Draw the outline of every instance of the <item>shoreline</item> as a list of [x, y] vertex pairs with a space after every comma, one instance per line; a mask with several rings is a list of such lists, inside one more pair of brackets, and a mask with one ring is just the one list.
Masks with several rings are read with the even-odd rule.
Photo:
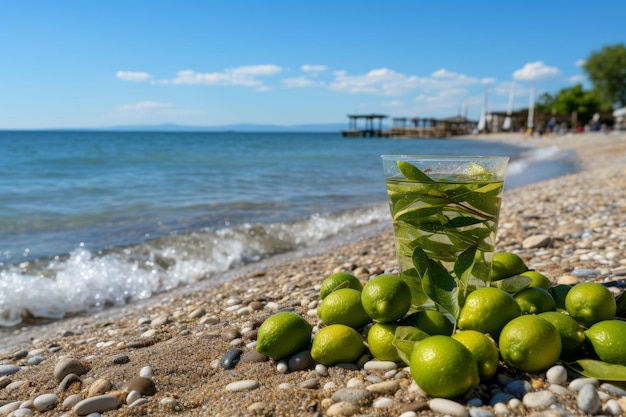
[[[0, 411], [4, 402], [32, 400], [40, 394], [56, 392], [57, 384], [52, 378], [55, 366], [64, 355], [87, 362], [91, 368], [75, 391], [59, 393], [59, 403], [54, 410], [41, 413], [46, 416], [59, 415], [64, 409], [60, 403], [74, 392], [85, 396], [96, 380], [103, 379], [111, 383], [110, 391], [119, 391], [146, 366], [153, 368], [156, 393], [135, 409], [123, 405], [115, 415], [172, 415], [201, 415], [230, 416], [246, 414], [287, 416], [326, 413], [333, 402], [330, 397], [354, 378], [366, 381], [364, 372], [332, 367], [328, 376], [320, 376], [313, 369], [279, 374], [275, 363], [243, 360], [232, 370], [222, 370], [218, 362], [229, 350], [239, 348], [253, 358], [255, 330], [264, 318], [281, 308], [292, 308], [316, 325], [318, 320], [314, 312], [319, 300], [319, 284], [329, 273], [346, 269], [365, 281], [373, 275], [394, 271], [397, 265], [390, 226], [346, 244], [338, 241], [318, 250], [291, 253], [248, 266], [237, 275], [214, 286], [202, 282], [145, 300], [90, 315], [78, 316], [39, 326], [27, 325], [0, 332], [0, 364], [25, 366], [9, 377], [10, 390], [0, 382]], [[613, 291], [622, 291], [626, 273], [626, 132], [574, 134], [556, 137], [526, 137], [521, 134], [490, 134], [455, 138], [560, 147], [577, 151], [582, 171], [505, 191], [498, 232], [497, 251], [515, 251], [532, 267], [547, 275], [556, 283], [574, 283], [590, 279], [611, 284]], [[396, 400], [388, 408], [376, 411], [371, 402], [360, 407], [359, 413], [383, 413], [373, 415], [396, 415], [426, 400], [410, 390], [410, 376], [393, 377], [399, 386], [390, 396]], [[251, 391], [236, 392], [224, 391], [227, 383], [255, 379], [261, 386]], [[533, 247], [531, 239], [540, 235], [548, 236], [549, 246]], [[27, 364], [33, 350], [45, 360], [35, 366]], [[129, 361], [119, 365], [111, 360], [118, 355], [126, 355]], [[532, 414], [535, 410], [517, 410], [513, 414]], [[528, 377], [533, 381], [543, 379], [539, 374]], [[303, 387], [301, 383], [312, 380], [311, 387]], [[336, 384], [333, 390], [323, 389], [330, 383]], [[26, 356], [15, 355], [26, 350]]]

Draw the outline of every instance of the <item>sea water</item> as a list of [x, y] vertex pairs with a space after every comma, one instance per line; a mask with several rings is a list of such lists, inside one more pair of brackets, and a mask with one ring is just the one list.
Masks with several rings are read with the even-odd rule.
[[0, 326], [13, 326], [30, 317], [56, 319], [75, 313], [95, 311], [149, 297], [197, 281], [217, 282], [226, 272], [283, 253], [313, 246], [337, 236], [349, 237], [364, 230], [391, 226], [380, 154], [506, 155], [512, 157], [505, 186], [511, 188], [576, 170], [574, 156], [559, 149], [520, 147], [496, 142], [444, 139], [343, 138], [339, 133], [223, 133], [76, 131], [0, 131]]

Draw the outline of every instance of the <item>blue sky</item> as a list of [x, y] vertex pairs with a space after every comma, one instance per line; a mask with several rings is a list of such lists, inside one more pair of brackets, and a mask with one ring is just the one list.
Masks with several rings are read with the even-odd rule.
[[528, 107], [530, 85], [534, 83], [538, 92], [554, 92], [579, 82], [589, 87], [579, 63], [603, 46], [626, 42], [626, 1], [606, 1], [399, 1], [286, 1], [271, 0], [161, 1], [157, 0], [57, 1], [0, 0], [0, 129], [100, 127], [170, 123], [201, 126], [253, 123], [288, 125], [315, 123], [347, 123], [347, 113], [382, 113], [394, 117], [447, 117], [465, 112], [470, 118], [479, 118], [484, 88], [488, 89], [488, 110], [506, 112], [511, 83], [515, 82], [515, 108]]

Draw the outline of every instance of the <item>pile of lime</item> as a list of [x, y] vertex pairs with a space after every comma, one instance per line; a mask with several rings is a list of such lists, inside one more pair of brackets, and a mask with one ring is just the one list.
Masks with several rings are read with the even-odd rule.
[[282, 311], [267, 318], [258, 329], [257, 351], [277, 360], [287, 358], [303, 350], [310, 349], [311, 356], [316, 362], [329, 366], [341, 363], [355, 363], [367, 356], [383, 361], [391, 361], [409, 366], [412, 378], [425, 392], [434, 397], [454, 398], [463, 395], [471, 388], [494, 377], [498, 371], [541, 372], [558, 362], [583, 375], [611, 381], [626, 381], [626, 321], [621, 320], [626, 302], [623, 294], [617, 299], [607, 287], [597, 282], [584, 282], [574, 285], [553, 285], [550, 279], [538, 271], [530, 270], [519, 256], [510, 252], [499, 252], [494, 255], [490, 281], [486, 286], [473, 289], [464, 299], [457, 317], [452, 317], [431, 300], [419, 306], [413, 305], [415, 286], [396, 275], [385, 274], [374, 277], [364, 284], [354, 275], [344, 272], [329, 275], [321, 284], [318, 314], [321, 321], [320, 330], [312, 335], [312, 327], [305, 318], [294, 312]]

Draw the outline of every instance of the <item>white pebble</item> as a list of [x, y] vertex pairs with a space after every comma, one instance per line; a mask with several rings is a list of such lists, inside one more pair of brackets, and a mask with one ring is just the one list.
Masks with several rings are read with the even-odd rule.
[[569, 389], [573, 391], [578, 391], [585, 385], [586, 385], [590, 384], [594, 386], [598, 386], [599, 382], [596, 378], [590, 378], [582, 377], [572, 380], [569, 385]]
[[348, 402], [342, 401], [331, 405], [327, 410], [327, 415], [332, 416], [336, 416], [349, 417], [355, 415], [359, 410], [358, 406]]
[[148, 338], [153, 337], [156, 333], [156, 329], [150, 329], [143, 333], [142, 333], [140, 337], [144, 338]]
[[413, 411], [408, 411], [403, 413], [398, 417], [415, 417], [419, 416]]
[[600, 398], [596, 389], [592, 384], [586, 384], [581, 387], [578, 392], [576, 399], [578, 407], [583, 411], [588, 414], [595, 414], [600, 411], [602, 406]]
[[240, 380], [227, 384], [225, 388], [228, 391], [238, 392], [241, 391], [248, 391], [256, 389], [260, 386], [259, 382], [255, 380]]
[[552, 392], [547, 390], [541, 391], [528, 393], [524, 395], [523, 400], [523, 404], [528, 407], [533, 408], [548, 407], [557, 402], [556, 396]]
[[148, 366], [143, 366], [145, 367], [142, 367], [138, 375], [146, 378], [152, 378], [154, 375], [152, 367]]
[[561, 385], [552, 384], [547, 388], [555, 394], [561, 396], [570, 396], [574, 395], [574, 393], [565, 387]]
[[375, 408], [388, 408], [393, 406], [394, 404], [394, 400], [390, 398], [386, 397], [380, 397], [375, 400], [374, 399], [373, 406]]
[[605, 414], [612, 416], [618, 416], [622, 415], [623, 411], [621, 406], [620, 406], [619, 402], [614, 399], [609, 399], [604, 406], [603, 410]]
[[397, 363], [390, 361], [385, 361], [371, 360], [364, 363], [363, 369], [367, 371], [372, 370], [381, 370], [385, 371], [394, 370], [398, 368]]
[[501, 415], [506, 415], [510, 414], [510, 411], [507, 406], [503, 403], [496, 403], [493, 407], [495, 413]]
[[438, 413], [455, 417], [469, 417], [469, 414], [466, 408], [462, 405], [454, 401], [442, 398], [433, 398], [429, 403], [430, 409], [436, 413]]
[[289, 383], [285, 382], [278, 384], [278, 389], [292, 389], [293, 387], [293, 385]]
[[65, 399], [62, 404], [63, 408], [70, 409], [68, 408], [73, 408], [76, 404], [82, 400], [82, 397], [78, 394], [73, 394], [65, 398]]
[[129, 405], [135, 402], [137, 399], [141, 398], [141, 394], [137, 391], [135, 390], [131, 390], [126, 397], [126, 404]]
[[276, 366], [277, 372], [278, 372], [282, 374], [286, 374], [288, 371], [288, 362], [284, 360], [282, 360], [278, 362]]
[[324, 390], [333, 390], [337, 388], [336, 382], [330, 381], [326, 383], [325, 383], [323, 387]]
[[546, 378], [549, 383], [561, 385], [567, 381], [567, 371], [565, 367], [560, 365], [556, 365], [551, 367], [546, 373]]
[[328, 369], [325, 365], [321, 364], [317, 364], [315, 367], [315, 372], [321, 376], [328, 376]]
[[36, 409], [41, 412], [46, 411], [51, 409], [55, 406], [59, 399], [56, 394], [48, 393], [49, 394], [44, 394], [37, 396], [34, 400], [33, 404]]
[[348, 381], [346, 385], [347, 388], [364, 388], [365, 386], [364, 382], [359, 378], [355, 377], [354, 377], [349, 380]]

